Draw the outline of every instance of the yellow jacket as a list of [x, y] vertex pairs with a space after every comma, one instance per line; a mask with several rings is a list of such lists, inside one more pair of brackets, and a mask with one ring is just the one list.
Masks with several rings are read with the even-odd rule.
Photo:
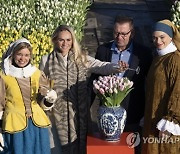
[[[28, 117], [26, 117], [26, 112], [23, 100], [22, 94], [17, 81], [16, 78], [8, 75], [1, 74], [1, 76], [5, 82], [6, 90], [6, 99], [5, 110], [3, 116], [3, 120], [2, 129], [7, 132], [9, 133], [13, 133], [17, 132], [22, 131], [27, 128], [27, 125]], [[36, 100], [39, 86], [39, 79], [41, 74], [39, 70], [37, 70], [31, 77], [31, 81], [30, 79], [31, 85], [31, 102], [32, 116], [32, 120], [34, 124], [38, 127], [48, 127], [50, 124], [50, 122], [47, 116], [40, 106], [39, 105]]]

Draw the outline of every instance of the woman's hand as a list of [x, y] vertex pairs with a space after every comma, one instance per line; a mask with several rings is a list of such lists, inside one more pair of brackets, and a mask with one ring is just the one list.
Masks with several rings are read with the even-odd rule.
[[161, 138], [163, 140], [167, 140], [171, 135], [171, 133], [167, 131], [162, 132], [164, 131], [159, 131], [159, 138]]
[[127, 63], [123, 61], [119, 61], [118, 63], [119, 67], [119, 71], [122, 72], [126, 71], [128, 68], [129, 67], [128, 63]]
[[57, 99], [57, 95], [56, 91], [51, 89], [52, 90], [48, 90], [46, 95], [45, 98], [47, 102], [48, 100], [48, 102], [53, 104], [56, 100]]

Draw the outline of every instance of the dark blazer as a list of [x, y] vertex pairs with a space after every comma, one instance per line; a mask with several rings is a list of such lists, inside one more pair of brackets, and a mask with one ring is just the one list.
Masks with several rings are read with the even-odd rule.
[[[134, 88], [130, 93], [124, 100], [121, 105], [128, 111], [127, 114], [127, 119], [126, 124], [137, 124], [144, 115], [145, 99], [145, 79], [151, 63], [152, 59], [152, 54], [150, 49], [142, 45], [133, 42], [133, 51], [131, 56], [130, 59], [129, 67], [136, 69], [139, 65], [140, 69], [140, 73], [138, 74], [137, 74], [133, 71], [131, 71], [127, 70], [123, 76], [127, 77], [134, 82]], [[95, 58], [100, 60], [102, 61], [106, 61], [111, 62], [112, 55], [112, 51], [110, 50], [113, 42], [111, 40], [111, 42], [103, 44], [98, 47], [97, 52], [95, 56]], [[90, 78], [90, 82], [89, 82], [92, 86], [92, 81], [98, 78], [98, 75], [92, 74]], [[94, 91], [93, 93], [92, 91], [91, 98], [91, 102], [93, 102], [95, 97]]]

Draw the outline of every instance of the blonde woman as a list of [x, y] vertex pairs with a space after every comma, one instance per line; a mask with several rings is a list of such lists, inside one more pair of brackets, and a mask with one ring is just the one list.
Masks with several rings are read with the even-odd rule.
[[77, 41], [73, 30], [70, 26], [64, 25], [60, 25], [54, 32], [52, 36], [52, 41], [54, 46], [54, 50], [47, 56], [43, 57], [40, 65], [40, 69], [44, 71], [47, 76], [52, 80], [54, 80], [54, 88], [58, 95], [57, 101], [55, 103], [52, 113], [55, 124], [54, 128], [57, 133], [57, 135], [52, 132], [54, 142], [54, 146], [52, 143], [52, 153], [58, 153], [58, 150], [56, 150], [61, 143], [63, 154], [86, 154], [86, 137], [87, 133], [88, 111], [89, 98], [87, 83], [88, 76], [92, 73], [96, 73], [106, 75], [123, 71], [127, 68], [127, 64], [119, 61], [119, 64], [112, 64], [108, 62], [102, 62], [91, 57], [81, 50], [80, 46]]

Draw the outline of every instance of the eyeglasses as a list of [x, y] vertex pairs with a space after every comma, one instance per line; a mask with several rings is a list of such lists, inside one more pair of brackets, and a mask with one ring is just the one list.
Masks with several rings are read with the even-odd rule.
[[126, 33], [116, 32], [114, 33], [116, 38], [120, 36], [125, 37], [129, 36], [127, 35], [133, 30], [130, 30]]

